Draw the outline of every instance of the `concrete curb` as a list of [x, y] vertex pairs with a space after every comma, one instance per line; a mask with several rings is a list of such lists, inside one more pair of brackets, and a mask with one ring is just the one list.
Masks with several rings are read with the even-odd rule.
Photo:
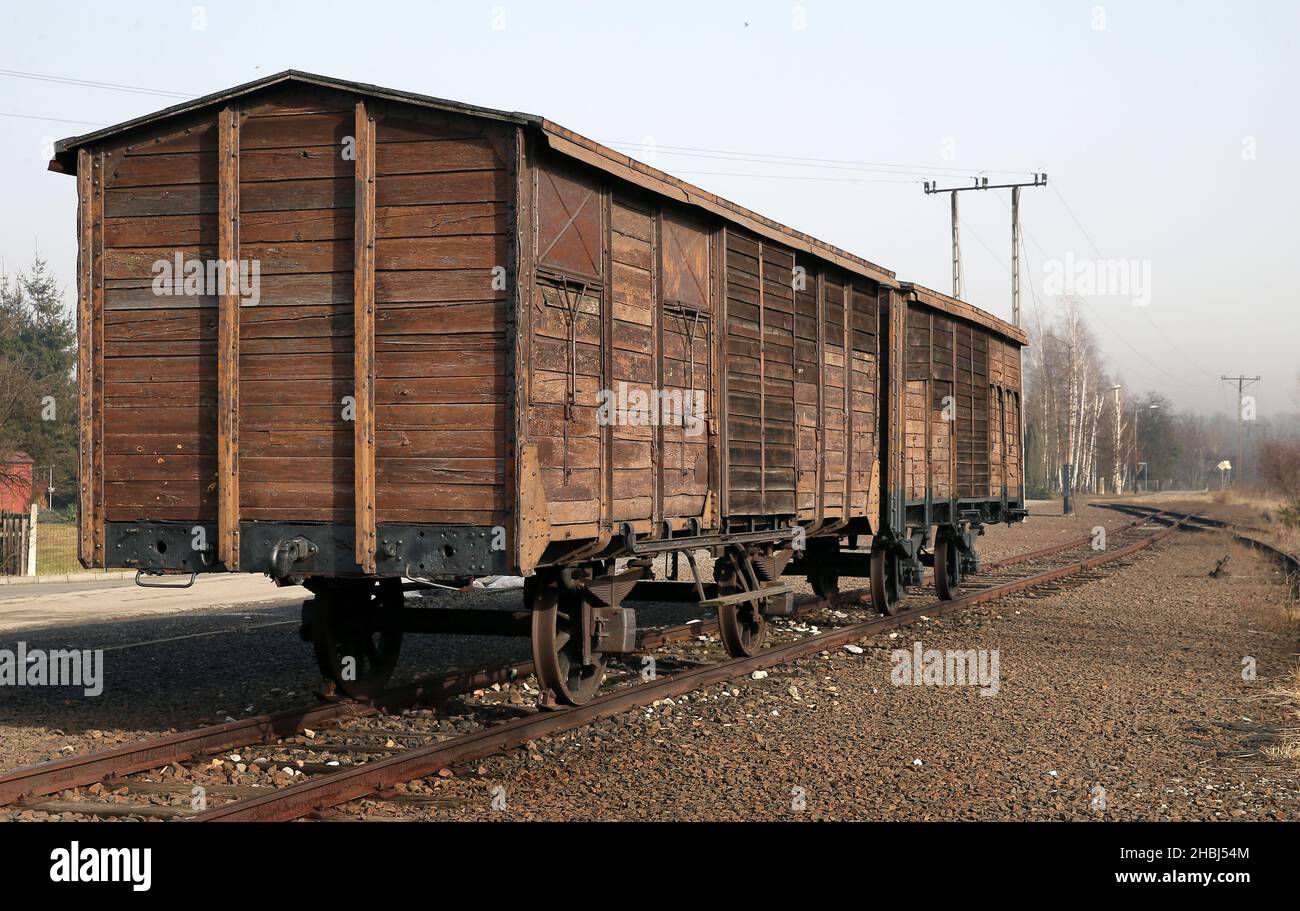
[[90, 581], [112, 581], [132, 578], [132, 572], [128, 570], [120, 572], [88, 572], [64, 574], [29, 576], [0, 576], [0, 587], [14, 585], [53, 583], [64, 583]]

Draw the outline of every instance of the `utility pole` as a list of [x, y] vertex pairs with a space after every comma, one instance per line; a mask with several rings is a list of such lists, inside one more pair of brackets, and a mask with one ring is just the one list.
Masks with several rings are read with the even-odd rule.
[[961, 299], [962, 289], [960, 258], [958, 204], [957, 193], [972, 190], [1012, 189], [1012, 321], [1017, 326], [1021, 326], [1019, 252], [1020, 246], [1019, 207], [1019, 190], [1024, 187], [1038, 187], [1047, 185], [1047, 173], [1034, 173], [1032, 181], [990, 185], [987, 177], [975, 177], [972, 186], [940, 188], [932, 181], [924, 182], [924, 190], [927, 195], [946, 192], [951, 194], [953, 296]]
[[958, 204], [958, 194], [955, 190], [951, 192], [951, 217], [952, 279], [953, 297], [961, 300], [962, 292]]
[[1238, 444], [1235, 462], [1231, 470], [1232, 480], [1234, 488], [1238, 486], [1238, 479], [1245, 479], [1245, 410], [1243, 406], [1244, 391], [1262, 380], [1261, 376], [1239, 376], [1231, 377], [1221, 374], [1221, 380], [1230, 384], [1236, 383], [1238, 391], [1237, 407], [1238, 413]]
[[1019, 200], [1021, 187], [1014, 185], [1011, 189], [1012, 236], [1012, 321], [1017, 327], [1021, 326], [1020, 295], [1020, 238], [1019, 215]]

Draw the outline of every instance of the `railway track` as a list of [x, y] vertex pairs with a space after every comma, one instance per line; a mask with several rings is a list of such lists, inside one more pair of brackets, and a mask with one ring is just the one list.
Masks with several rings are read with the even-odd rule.
[[[950, 602], [911, 597], [903, 613], [850, 623], [776, 644], [752, 657], [700, 663], [643, 682], [637, 672], [611, 673], [610, 691], [581, 706], [527, 714], [465, 734], [413, 727], [404, 716], [398, 728], [383, 726], [403, 710], [441, 703], [473, 691], [528, 677], [530, 660], [426, 679], [386, 691], [368, 702], [343, 699], [155, 738], [113, 749], [26, 767], [0, 775], [0, 806], [82, 817], [180, 819], [199, 821], [281, 821], [301, 818], [358, 819], [332, 809], [367, 795], [384, 801], [436, 805], [447, 799], [392, 792], [393, 785], [438, 774], [442, 770], [669, 698], [832, 649], [928, 618], [932, 619], [1031, 589], [1094, 578], [1097, 568], [1121, 560], [1194, 523], [1195, 517], [1177, 517], [1158, 511], [1111, 532], [1112, 538], [1138, 537], [1081, 560], [1075, 552], [1092, 544], [1091, 535], [987, 564], [979, 576], [963, 581], [963, 594]], [[276, 786], [252, 787], [205, 781], [198, 766], [187, 780], [153, 781], [141, 774], [234, 750], [249, 753], [244, 765], [288, 769], [288, 778]], [[704, 620], [648, 632], [638, 639], [640, 653], [717, 634], [716, 620]], [[870, 607], [868, 589], [857, 589], [826, 598], [808, 598], [796, 605], [795, 621], [829, 610], [844, 612]], [[87, 787], [127, 800], [87, 800], [77, 789]], [[191, 803], [196, 788], [202, 788], [202, 802]], [[49, 798], [72, 790], [73, 798]], [[1149, 523], [1161, 528], [1141, 535]]]
[[1219, 530], [1230, 534], [1234, 541], [1258, 551], [1276, 563], [1288, 575], [1289, 585], [1293, 592], [1300, 594], [1300, 555], [1290, 553], [1262, 539], [1260, 535], [1267, 534], [1266, 530], [1256, 526], [1234, 523], [1199, 515], [1157, 508], [1140, 504], [1122, 504], [1112, 503], [1095, 505], [1162, 524], [1182, 520], [1185, 527], [1195, 530]]

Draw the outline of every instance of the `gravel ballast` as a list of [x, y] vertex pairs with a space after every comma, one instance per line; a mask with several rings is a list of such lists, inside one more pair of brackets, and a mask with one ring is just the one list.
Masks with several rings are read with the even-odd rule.
[[[1260, 753], [1294, 720], [1269, 692], [1287, 676], [1294, 649], [1294, 626], [1287, 616], [1281, 579], [1271, 566], [1216, 534], [1185, 533], [1156, 546], [1121, 569], [1076, 587], [999, 602], [936, 622], [920, 622], [889, 639], [862, 642], [863, 654], [842, 650], [644, 711], [636, 712], [458, 771], [464, 778], [439, 782], [435, 793], [468, 799], [463, 806], [422, 811], [424, 819], [602, 819], [717, 820], [784, 819], [1204, 820], [1300, 818], [1300, 777], [1295, 766]], [[925, 649], [998, 650], [1000, 682], [996, 695], [982, 695], [976, 686], [893, 686], [891, 652], [920, 641]], [[1231, 549], [1235, 574], [1212, 580], [1206, 573]], [[1256, 679], [1243, 680], [1243, 657], [1255, 658]]]

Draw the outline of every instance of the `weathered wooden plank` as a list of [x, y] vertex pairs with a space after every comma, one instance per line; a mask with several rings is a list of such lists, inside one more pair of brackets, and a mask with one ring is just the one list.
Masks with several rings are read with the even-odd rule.
[[376, 572], [377, 512], [375, 381], [375, 272], [376, 264], [375, 219], [376, 198], [375, 119], [373, 110], [363, 98], [357, 101], [355, 110], [356, 140], [354, 216], [354, 376], [355, 388], [354, 469], [355, 559], [366, 573]]
[[96, 406], [96, 380], [101, 368], [102, 343], [95, 330], [102, 317], [102, 296], [95, 269], [97, 228], [102, 222], [102, 185], [98, 153], [82, 148], [78, 154], [79, 235], [78, 282], [78, 369], [79, 467], [79, 511], [80, 519], [78, 549], [80, 562], [88, 568], [100, 565], [102, 530], [96, 504], [100, 502], [97, 492], [95, 465], [98, 445], [101, 441], [96, 431], [101, 415]]
[[381, 175], [423, 174], [451, 171], [474, 170], [491, 170], [501, 168], [503, 164], [489, 139], [477, 137], [473, 138], [442, 138], [383, 144], [382, 153], [379, 157], [377, 173]]
[[[451, 269], [480, 270], [489, 277], [493, 268], [504, 261], [506, 254], [506, 240], [504, 235], [490, 234], [470, 234], [412, 238], [388, 238], [378, 242], [376, 253], [376, 268], [389, 271], [406, 270]], [[490, 294], [492, 285], [490, 277], [483, 289], [485, 295]]]
[[[504, 170], [447, 172], [425, 175], [394, 175], [385, 180], [376, 203], [383, 206], [416, 206], [446, 204], [500, 203], [505, 200]], [[246, 183], [242, 189], [242, 209], [248, 213], [309, 211], [350, 206], [352, 181], [346, 178], [315, 178]], [[208, 183], [175, 186], [113, 189], [106, 196], [106, 214], [114, 218], [177, 215], [201, 215], [218, 211], [218, 186]]]
[[139, 480], [113, 481], [107, 485], [111, 507], [107, 514], [112, 520], [127, 517], [121, 510], [134, 507], [144, 507], [144, 511], [137, 514], [141, 518], [163, 518], [153, 513], [154, 507], [186, 508], [190, 511], [183, 518], [207, 517], [218, 504], [210, 481], [198, 479]]
[[421, 205], [395, 205], [376, 208], [376, 234], [378, 238], [428, 237], [451, 235], [500, 234], [506, 231], [506, 204], [502, 202], [456, 203]]
[[[237, 282], [219, 290], [218, 351], [217, 355], [218, 437], [217, 489], [218, 493], [218, 558], [231, 572], [239, 569], [240, 521], [239, 451], [239, 350], [240, 297]], [[240, 257], [239, 221], [240, 217], [239, 161], [240, 155], [240, 112], [236, 106], [227, 106], [219, 113], [218, 158], [220, 201], [218, 213], [219, 257], [226, 262], [238, 262]]]
[[[505, 452], [506, 435], [503, 431], [491, 429], [419, 430], [389, 430], [386, 423], [381, 423], [382, 429], [377, 432], [377, 459], [406, 458], [498, 458]], [[480, 427], [496, 427], [500, 425], [482, 423], [465, 426]], [[385, 521], [391, 521], [386, 514]]]
[[[472, 270], [483, 277], [481, 291], [485, 297], [492, 295], [492, 270], [504, 257], [505, 239], [503, 235], [469, 234], [419, 238], [393, 238], [380, 240], [377, 247], [376, 269], [393, 271], [412, 270]], [[242, 250], [246, 257], [258, 263], [261, 276], [342, 272], [351, 273], [354, 264], [350, 229], [340, 237], [301, 241], [251, 242], [248, 230], [241, 233]], [[106, 278], [115, 281], [148, 278], [152, 284], [155, 265], [161, 261], [171, 264], [178, 253], [187, 261], [210, 259], [216, 252], [215, 241], [211, 246], [185, 245], [163, 248], [154, 246], [120, 247], [106, 253]]]
[[189, 184], [210, 183], [216, 180], [216, 149], [184, 154], [156, 154], [125, 156], [113, 174], [112, 181], [114, 187], [172, 186]]
[[91, 243], [92, 256], [91, 285], [93, 300], [93, 332], [91, 420], [93, 443], [91, 465], [93, 497], [94, 553], [93, 567], [101, 568], [106, 566], [106, 549], [105, 526], [107, 511], [108, 493], [105, 485], [103, 440], [105, 433], [105, 407], [104, 392], [107, 346], [105, 341], [104, 276], [104, 200], [108, 184], [109, 156], [101, 150], [92, 155], [92, 177], [93, 193]]
[[141, 404], [122, 404], [114, 401], [98, 412], [98, 421], [102, 423], [104, 433], [128, 435], [133, 431], [145, 426], [158, 433], [185, 433], [200, 432], [209, 428], [218, 420], [218, 410], [212, 407], [199, 407], [194, 402], [178, 406], [161, 405], [156, 402]]
[[351, 132], [352, 118], [350, 109], [343, 111], [300, 113], [281, 113], [273, 111], [264, 111], [248, 117], [245, 133], [244, 146], [249, 149], [300, 148], [305, 142], [333, 145], [337, 150]]
[[107, 455], [105, 461], [105, 473], [108, 484], [120, 481], [205, 480], [215, 480], [216, 470], [216, 455], [186, 455], [174, 456], [136, 455]]

